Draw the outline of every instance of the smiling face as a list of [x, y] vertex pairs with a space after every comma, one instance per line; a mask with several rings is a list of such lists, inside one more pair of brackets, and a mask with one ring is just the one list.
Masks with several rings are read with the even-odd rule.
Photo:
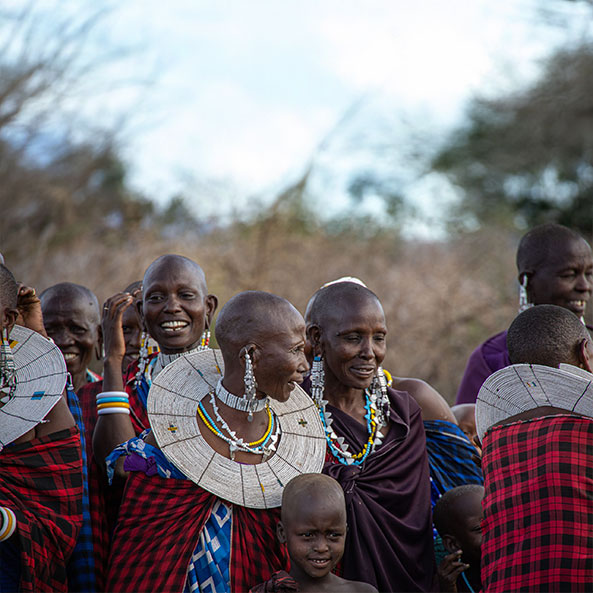
[[47, 334], [55, 343], [62, 352], [68, 369], [74, 380], [83, 376], [93, 356], [94, 351], [99, 342], [99, 331], [98, 312], [95, 305], [83, 294], [73, 291], [56, 293], [42, 299], [42, 307], [44, 323]]
[[455, 536], [459, 547], [463, 552], [462, 557], [463, 561], [475, 567], [480, 565], [482, 538], [482, 529], [481, 525], [483, 518], [482, 500], [484, 494], [483, 489], [476, 489], [465, 494], [455, 501], [453, 508], [451, 511], [454, 515], [456, 524]]
[[296, 383], [301, 383], [309, 367], [304, 353], [305, 345], [305, 324], [303, 319], [296, 309], [287, 303], [281, 312], [276, 312], [277, 321], [273, 325], [269, 332], [263, 330], [257, 341], [259, 345], [254, 364], [254, 371], [259, 393], [267, 395], [278, 401], [287, 401]]
[[369, 387], [378, 367], [384, 359], [386, 351], [386, 335], [387, 331], [383, 309], [375, 297], [366, 293], [350, 295], [339, 300], [333, 312], [329, 314], [319, 323], [321, 330], [320, 347], [325, 363], [325, 382], [331, 391], [332, 385], [339, 384], [345, 387], [364, 390]]
[[144, 283], [142, 311], [145, 324], [150, 334], [157, 342], [162, 352], [166, 354], [184, 352], [198, 346], [204, 331], [209, 326], [211, 317], [216, 307], [216, 298], [206, 294], [206, 288], [203, 276], [198, 266], [192, 262], [176, 256], [165, 256], [150, 266], [144, 278]]
[[551, 254], [541, 266], [528, 277], [528, 293], [530, 302], [536, 305], [543, 304], [551, 304], [560, 306], [571, 311], [580, 317], [584, 315], [585, 309], [593, 288], [593, 257], [591, 249], [584, 239], [573, 239], [560, 242], [551, 250]]
[[314, 579], [320, 579], [328, 576], [343, 556], [346, 533], [346, 513], [342, 496], [341, 500], [330, 492], [305, 493], [296, 504], [292, 505], [288, 513], [283, 504], [282, 519], [278, 526], [278, 539], [286, 543], [291, 562], [291, 575], [298, 582], [302, 584]]

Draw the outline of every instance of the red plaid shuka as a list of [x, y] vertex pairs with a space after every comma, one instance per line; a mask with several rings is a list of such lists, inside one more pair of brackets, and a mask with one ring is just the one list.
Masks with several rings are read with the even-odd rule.
[[558, 415], [498, 426], [488, 431], [484, 437], [482, 466], [485, 479], [485, 487], [482, 556], [482, 576], [483, 590], [489, 592], [528, 591], [593, 591], [593, 421], [578, 416]]
[[[217, 498], [188, 480], [163, 479], [157, 475], [149, 477], [139, 471], [129, 475], [111, 550], [107, 586], [108, 591], [144, 592], [151, 591], [183, 592], [190, 560], [197, 544], [199, 535]], [[232, 545], [230, 566], [231, 592], [248, 591], [253, 585], [268, 580], [275, 570], [288, 568], [289, 561], [285, 546], [278, 544], [276, 537], [276, 526], [280, 516], [280, 509], [258, 510], [232, 505]]]
[[[106, 573], [111, 541], [111, 535], [114, 529], [123, 493], [123, 485], [115, 482], [110, 486], [107, 481], [106, 475], [94, 458], [92, 448], [92, 439], [97, 420], [96, 395], [103, 391], [103, 381], [98, 381], [85, 384], [77, 394], [82, 408], [86, 439], [90, 504], [96, 577], [99, 590], [105, 590]], [[131, 413], [130, 417], [137, 436], [149, 425], [146, 409], [137, 396], [135, 389], [135, 377], [138, 370], [138, 364], [136, 360], [129, 367], [124, 376], [124, 384], [130, 398]], [[152, 358], [159, 353], [154, 353]]]
[[20, 592], [50, 591], [55, 592], [66, 592], [68, 588], [66, 572], [66, 564], [75, 546], [78, 534], [82, 524], [82, 465], [79, 433], [76, 426], [29, 442], [4, 448], [0, 453], [0, 504], [13, 510], [17, 519], [17, 532], [20, 546], [21, 570]]

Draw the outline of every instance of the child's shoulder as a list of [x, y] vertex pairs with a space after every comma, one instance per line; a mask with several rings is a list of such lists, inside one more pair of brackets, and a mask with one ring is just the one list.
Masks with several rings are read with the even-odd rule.
[[348, 580], [340, 578], [339, 587], [336, 588], [336, 592], [338, 591], [342, 593], [378, 593], [377, 589], [372, 585], [364, 582]]

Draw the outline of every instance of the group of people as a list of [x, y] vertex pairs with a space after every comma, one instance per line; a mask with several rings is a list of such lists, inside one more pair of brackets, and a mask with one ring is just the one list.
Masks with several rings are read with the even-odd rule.
[[[486, 341], [471, 354], [454, 407], [422, 379], [401, 377], [382, 366], [387, 346], [387, 325], [379, 297], [358, 278], [333, 280], [313, 294], [303, 315], [285, 298], [259, 290], [237, 293], [219, 309], [200, 265], [184, 256], [163, 255], [151, 263], [144, 275], [100, 306], [91, 289], [67, 282], [49, 287], [38, 296], [34, 289], [18, 284], [6, 265], [0, 265], [1, 344], [0, 349], [0, 591], [169, 591], [173, 592], [394, 591], [586, 591], [593, 587], [593, 342], [582, 317], [593, 288], [593, 256], [589, 244], [578, 233], [559, 225], [542, 225], [525, 234], [517, 253], [521, 311], [507, 330]], [[89, 370], [95, 357], [103, 362], [101, 375]]]

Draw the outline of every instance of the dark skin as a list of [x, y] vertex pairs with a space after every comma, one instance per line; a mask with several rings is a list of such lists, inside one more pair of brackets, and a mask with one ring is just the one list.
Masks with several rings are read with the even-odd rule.
[[481, 487], [465, 493], [454, 501], [450, 508], [450, 512], [454, 518], [455, 528], [452, 533], [442, 534], [444, 547], [451, 553], [441, 562], [438, 568], [438, 573], [441, 591], [457, 592], [457, 581], [462, 572], [475, 590], [479, 590], [481, 586], [480, 569], [482, 536], [481, 523], [483, 519], [482, 502], [485, 490]]
[[[20, 285], [18, 291], [16, 309], [0, 302], [0, 309], [2, 313], [2, 330], [10, 332], [18, 320], [22, 321], [21, 325], [35, 331], [44, 328], [40, 302], [36, 296], [34, 289]], [[25, 443], [37, 438], [43, 437], [62, 430], [71, 428], [75, 423], [63, 396], [45, 418], [43, 423], [39, 424], [14, 441], [14, 445]], [[39, 333], [45, 336], [44, 331]]]
[[[139, 307], [139, 312], [152, 337], [159, 336], [164, 340], [158, 346], [166, 353], [182, 352], [192, 349], [199, 343], [202, 334], [210, 325], [217, 303], [216, 296], [207, 294], [203, 272], [197, 264], [179, 256], [163, 256], [150, 265], [144, 277], [143, 303]], [[123, 314], [133, 304], [138, 293], [123, 292], [109, 298], [104, 305], [102, 322], [105, 334], [104, 380], [103, 391], [124, 391], [121, 369], [126, 351], [126, 344], [123, 328]], [[99, 417], [93, 437], [93, 449], [98, 460], [103, 460], [118, 445], [136, 436], [131, 420], [125, 413]], [[183, 326], [179, 332], [166, 327], [172, 321], [179, 321]], [[126, 478], [122, 462], [116, 467], [116, 476]], [[145, 308], [148, 315], [142, 314]]]
[[299, 487], [289, 489], [288, 495], [283, 496], [282, 518], [277, 527], [278, 540], [282, 543], [286, 543], [291, 562], [290, 575], [298, 582], [300, 592], [377, 592], [374, 587], [366, 583], [346, 580], [331, 572], [342, 558], [347, 529], [344, 496], [340, 485], [327, 476], [309, 474], [297, 477], [300, 481]]
[[420, 406], [423, 420], [442, 420], [457, 424], [457, 421], [449, 406], [440, 393], [427, 383], [422, 380], [414, 378], [394, 378], [392, 385], [394, 389], [408, 392]]
[[370, 385], [378, 367], [383, 361], [386, 350], [386, 343], [385, 339], [387, 331], [383, 310], [378, 300], [371, 295], [365, 294], [341, 299], [339, 309], [329, 310], [322, 316], [322, 321], [311, 325], [307, 331], [315, 355], [323, 355], [325, 370], [325, 397], [331, 405], [340, 409], [362, 424], [366, 425], [364, 392]]
[[535, 305], [544, 304], [554, 304], [570, 310], [578, 316], [583, 316], [593, 288], [593, 255], [589, 246], [584, 239], [573, 239], [566, 241], [556, 241], [552, 247], [550, 257], [536, 269], [522, 271], [519, 276], [520, 284], [527, 275], [527, 289], [529, 301]]
[[[224, 387], [233, 394], [244, 394], [244, 376], [245, 354], [249, 352], [257, 385], [256, 393], [259, 399], [268, 396], [279, 401], [286, 401], [296, 383], [301, 383], [309, 367], [304, 354], [305, 338], [305, 324], [301, 316], [295, 308], [286, 302], [276, 311], [268, 310], [257, 325], [262, 328], [255, 339], [248, 342], [233, 355], [224, 350], [225, 370], [222, 382]], [[254, 413], [252, 422], [247, 421], [245, 412], [234, 409], [217, 400], [218, 411], [231, 429], [246, 442], [255, 442], [264, 435], [268, 426], [268, 417], [265, 410]], [[228, 444], [210, 431], [198, 416], [198, 424], [202, 435], [211, 448], [221, 455], [230, 458]], [[261, 456], [245, 452], [237, 451], [235, 455], [235, 461], [248, 464], [255, 464], [261, 462]], [[209, 416], [214, 420], [215, 416], [209, 398], [204, 398], [202, 402]]]
[[64, 293], [44, 295], [42, 302], [44, 325], [48, 336], [52, 338], [64, 355], [67, 367], [72, 377], [74, 390], [78, 391], [86, 382], [86, 371], [94, 355], [98, 355], [100, 351], [101, 337], [101, 330], [97, 316], [96, 306], [86, 294], [73, 288]]
[[475, 420], [475, 404], [459, 404], [452, 407], [451, 409], [457, 420], [459, 426], [476, 448], [481, 456], [481, 449], [477, 443], [477, 432]]

